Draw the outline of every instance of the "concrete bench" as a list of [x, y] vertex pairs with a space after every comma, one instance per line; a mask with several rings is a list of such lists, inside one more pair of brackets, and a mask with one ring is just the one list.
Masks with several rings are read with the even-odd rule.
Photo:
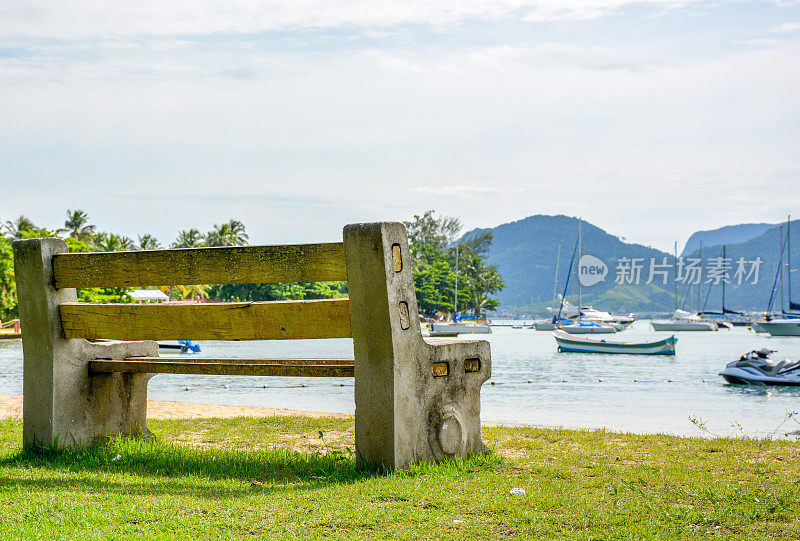
[[[181, 249], [128, 252], [68, 253], [66, 242], [57, 238], [29, 239], [13, 242], [23, 340], [24, 370], [23, 438], [25, 446], [86, 446], [111, 435], [149, 435], [146, 423], [147, 381], [156, 373], [344, 377], [355, 377], [355, 446], [358, 461], [397, 469], [415, 461], [435, 461], [483, 450], [480, 432], [480, 389], [491, 373], [490, 347], [486, 341], [426, 340], [421, 335], [405, 227], [397, 222], [346, 225], [342, 243]], [[93, 304], [77, 302], [76, 288], [251, 283], [321, 282], [348, 281], [349, 299], [296, 301], [181, 304]], [[157, 339], [239, 340], [317, 339], [353, 337], [354, 361], [322, 359], [196, 359], [158, 358]], [[86, 339], [133, 340], [129, 342], [94, 343]]]

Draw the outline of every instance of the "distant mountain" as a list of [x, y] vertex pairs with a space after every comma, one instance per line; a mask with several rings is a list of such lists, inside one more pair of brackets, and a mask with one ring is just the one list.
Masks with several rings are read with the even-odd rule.
[[[731, 283], [725, 286], [725, 308], [736, 310], [766, 310], [773, 287], [775, 285], [773, 310], [780, 311], [781, 293], [778, 263], [780, 255], [780, 226], [773, 225], [756, 237], [743, 242], [725, 245], [725, 257], [731, 260]], [[800, 220], [791, 222], [792, 244], [790, 254], [785, 247], [784, 264], [790, 259], [793, 270], [790, 277], [784, 266], [783, 281], [784, 308], [788, 309], [790, 281], [793, 302], [800, 302], [800, 264]], [[737, 268], [736, 262], [741, 258], [750, 261], [761, 258], [762, 262], [759, 269], [758, 283], [753, 284], [753, 279], [743, 280], [741, 286], [734, 275]], [[707, 310], [720, 310], [722, 302], [722, 285], [714, 287], [704, 284], [700, 287], [701, 307], [705, 306]], [[704, 242], [702, 253], [704, 261], [722, 256], [722, 246], [706, 247]], [[698, 257], [700, 252], [696, 250], [685, 257]], [[783, 224], [784, 244], [787, 225]]]
[[[578, 234], [578, 218], [563, 216], [536, 215], [492, 228], [494, 239], [489, 255], [489, 262], [497, 265], [507, 285], [499, 295], [502, 310], [512, 312], [544, 312], [544, 308], [553, 304], [556, 260], [559, 250], [557, 293], [563, 293], [568, 270]], [[635, 287], [615, 284], [615, 270], [617, 258], [661, 259], [668, 257], [671, 266], [673, 258], [658, 250], [636, 244], [629, 244], [589, 223], [582, 222], [583, 252], [594, 256], [608, 265], [608, 274], [603, 282], [583, 289], [583, 303], [595, 303], [603, 309], [617, 311], [657, 311], [674, 309], [674, 298], [671, 288], [654, 285]], [[577, 298], [577, 279], [572, 279], [567, 296]], [[465, 239], [487, 229], [477, 229], [464, 234]]]
[[[497, 265], [507, 285], [499, 294], [500, 310], [509, 313], [545, 313], [545, 307], [553, 305], [556, 258], [560, 248], [556, 294], [563, 292], [578, 233], [578, 218], [563, 216], [536, 215], [492, 228], [494, 239], [488, 258], [491, 263]], [[698, 298], [698, 287], [680, 282], [677, 287], [680, 307], [690, 309], [720, 310], [722, 286], [707, 282], [709, 267], [721, 256], [722, 244], [727, 244], [726, 257], [730, 259], [731, 267], [728, 272], [731, 283], [726, 286], [726, 307], [735, 310], [765, 310], [775, 281], [779, 255], [778, 226], [766, 224], [743, 224], [693, 234], [686, 246], [703, 239], [703, 275]], [[674, 259], [671, 255], [649, 247], [628, 243], [587, 222], [583, 222], [583, 253], [597, 257], [608, 269], [605, 279], [594, 285], [582, 288], [582, 303], [594, 305], [598, 309], [619, 312], [666, 312], [675, 309]], [[618, 284], [616, 278], [623, 262], [636, 259], [642, 267], [639, 283]], [[793, 244], [791, 254], [793, 269], [800, 269], [800, 220], [792, 223]], [[745, 261], [743, 270], [752, 271], [752, 261], [761, 258], [757, 283], [753, 284], [754, 276], [737, 278], [735, 273], [739, 258]], [[577, 303], [577, 255], [567, 296]], [[655, 274], [651, 284], [646, 284], [651, 263], [661, 265], [667, 281]], [[800, 303], [800, 272], [793, 272], [793, 300]], [[784, 275], [784, 299], [788, 308], [788, 278]], [[697, 257], [697, 250], [684, 251], [682, 258]], [[488, 229], [477, 229], [464, 234], [465, 239]], [[780, 294], [776, 292], [775, 310], [780, 310]]]
[[763, 234], [770, 229], [776, 227], [776, 224], [758, 223], [756, 224], [743, 224], [727, 226], [712, 230], [704, 231], [698, 231], [691, 235], [684, 248], [681, 257], [699, 250], [701, 241], [704, 247], [720, 246], [724, 244], [738, 244], [746, 242]]

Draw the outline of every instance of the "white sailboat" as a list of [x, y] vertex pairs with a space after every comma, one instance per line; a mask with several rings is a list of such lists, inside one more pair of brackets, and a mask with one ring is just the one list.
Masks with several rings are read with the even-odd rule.
[[[656, 331], [716, 331], [720, 329], [715, 322], [702, 320], [699, 314], [679, 309], [678, 307], [677, 252], [677, 242], [675, 242], [674, 266], [675, 270], [675, 310], [670, 319], [664, 320], [651, 320], [651, 326]], [[698, 282], [698, 304], [699, 302], [699, 284]]]
[[[555, 318], [551, 317], [550, 319], [540, 320], [535, 320], [531, 327], [538, 331], [550, 331], [554, 330], [556, 326], [554, 322]], [[554, 284], [554, 296], [553, 294], [554, 303], [561, 301], [561, 297], [557, 293], [558, 280], [557, 282], [560, 257], [561, 243], [559, 244], [555, 261]], [[551, 307], [547, 307], [548, 312], [552, 313], [556, 311]]]
[[[595, 323], [601, 326], [607, 327], [608, 326], [613, 327], [618, 331], [624, 330], [635, 321], [634, 315], [618, 315], [595, 309], [591, 306], [583, 306], [579, 309], [574, 305], [563, 299], [563, 305], [561, 311], [561, 317], [566, 320], [580, 321], [586, 323]], [[536, 322], [536, 330], [554, 330], [557, 326], [553, 323], [548, 321], [543, 324]], [[568, 321], [562, 321], [560, 326], [566, 326], [571, 323]], [[550, 325], [550, 329], [546, 329], [544, 325]], [[554, 314], [556, 310], [548, 308]]]
[[594, 322], [576, 321], [572, 323], [564, 325], [558, 325], [556, 329], [571, 334], [609, 334], [618, 332], [617, 328], [611, 325], [604, 325]]
[[612, 314], [608, 312], [595, 309], [591, 306], [582, 306], [580, 309], [581, 319], [584, 321], [595, 322], [612, 326], [620, 330], [624, 330], [634, 322], [636, 318], [632, 314], [626, 315], [620, 315]]
[[774, 319], [770, 321], [762, 321], [758, 323], [759, 327], [772, 336], [800, 336], [800, 319]]
[[[560, 324], [556, 321], [556, 328], [571, 334], [607, 334], [617, 332], [625, 327], [612, 325], [608, 319], [605, 319], [605, 315], [611, 316], [608, 312], [603, 313], [589, 308], [595, 316], [595, 318], [587, 317], [583, 310], [582, 303], [582, 285], [579, 277], [578, 282], [578, 307], [576, 316], [569, 316], [573, 322], [569, 324]], [[579, 255], [578, 260], [580, 266], [580, 261], [583, 256], [582, 245], [582, 219], [579, 218], [579, 230], [578, 241]], [[568, 304], [566, 300], [562, 298], [562, 303]]]
[[[792, 312], [792, 310], [799, 310], [800, 306], [792, 301], [792, 273], [798, 269], [792, 269], [791, 242], [791, 215], [786, 220], [787, 273], [786, 278], [789, 288], [789, 311], [784, 310], [783, 285], [783, 254], [784, 250], [783, 237], [783, 226], [781, 226], [779, 235], [780, 257], [778, 268], [767, 308], [767, 317], [760, 321], [754, 322], [752, 326], [754, 331], [768, 333], [772, 336], [800, 336], [800, 312]], [[784, 317], [774, 318], [769, 315], [775, 290], [780, 280], [780, 291], [781, 313]]]
[[667, 320], [655, 320], [651, 321], [651, 325], [655, 331], [718, 331], [718, 326], [715, 322], [702, 320], [698, 314], [678, 309], [673, 314], [671, 318]]
[[430, 336], [454, 336], [458, 334], [491, 334], [491, 326], [487, 323], [481, 323], [469, 321], [463, 321], [464, 317], [459, 318], [458, 313], [458, 265], [459, 261], [458, 254], [458, 245], [456, 245], [455, 285], [454, 300], [454, 321], [438, 323], [432, 323], [430, 326]]
[[[784, 300], [783, 296], [784, 292], [783, 277], [783, 236], [781, 227], [780, 240], [780, 260], [779, 265], [781, 314], [786, 317], [776, 319], [765, 319], [754, 324], [754, 328], [758, 327], [757, 332], [766, 332], [773, 336], [800, 336], [800, 312], [793, 312], [791, 311], [800, 308], [792, 299], [791, 276], [793, 269], [791, 269], [791, 240], [790, 236], [791, 226], [790, 215], [787, 219], [786, 249], [787, 255], [787, 278], [789, 305], [790, 310], [788, 312], [784, 310]], [[770, 305], [772, 301], [770, 298]]]
[[[571, 259], [563, 294], [557, 296], [560, 303], [558, 310], [551, 308], [546, 309], [553, 315], [551, 320], [535, 321], [534, 328], [539, 331], [551, 331], [560, 329], [571, 334], [605, 334], [617, 332], [626, 329], [635, 319], [632, 315], [626, 316], [618, 316], [602, 311], [596, 310], [590, 306], [582, 306], [582, 286], [579, 278], [578, 289], [579, 302], [577, 307], [567, 301], [565, 297], [568, 288], [576, 253], [580, 249], [578, 262], [582, 256], [582, 220], [579, 218], [579, 235]], [[556, 261], [556, 270], [559, 265]]]

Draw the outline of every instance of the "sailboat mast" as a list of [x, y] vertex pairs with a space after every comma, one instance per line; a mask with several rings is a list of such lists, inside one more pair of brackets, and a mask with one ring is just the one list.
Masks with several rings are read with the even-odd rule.
[[582, 287], [580, 277], [580, 269], [581, 261], [583, 253], [582, 250], [582, 218], [579, 218], [579, 244], [578, 277], [578, 289], [579, 293], [578, 298], [578, 315], [580, 319], [582, 305]]
[[783, 225], [780, 228], [780, 259], [779, 267], [780, 279], [780, 287], [781, 307], [780, 311], [782, 315], [784, 311], [784, 291], [783, 268]]
[[[698, 279], [697, 288], [697, 311], [699, 315], [701, 308], [700, 304], [701, 302], [701, 287], [702, 277]], [[700, 242], [699, 254], [700, 262], [700, 268], [702, 269], [703, 265], [702, 260], [702, 239]]]
[[675, 295], [675, 306], [676, 312], [678, 309], [678, 286], [677, 263], [678, 259], [677, 252], [677, 241], [675, 241], [674, 248], [674, 273]]
[[791, 276], [791, 255], [790, 224], [790, 214], [787, 217], [787, 283], [789, 306], [789, 311], [792, 312], [792, 299]]
[[[725, 283], [726, 281], [723, 276], [722, 283], [722, 312], [724, 318], [725, 310]], [[724, 263], [726, 256], [726, 245], [723, 245], [723, 250], [722, 254], [723, 262]]]
[[458, 284], [458, 271], [459, 247], [460, 246], [456, 245], [456, 250], [455, 273], [455, 285], [454, 308], [454, 314], [457, 318], [458, 309], [457, 311]]
[[557, 254], [555, 269], [554, 280], [554, 294], [553, 298], [555, 302], [557, 295], [557, 280], [559, 264], [560, 257], [561, 243], [559, 243]]

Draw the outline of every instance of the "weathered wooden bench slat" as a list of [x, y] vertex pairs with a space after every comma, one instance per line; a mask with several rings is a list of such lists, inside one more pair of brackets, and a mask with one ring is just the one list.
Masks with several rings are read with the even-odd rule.
[[107, 338], [123, 340], [189, 339], [196, 340], [257, 340], [346, 338], [352, 336], [348, 299], [235, 303], [162, 304], [92, 304], [69, 302], [59, 305], [63, 333], [66, 338]]
[[167, 285], [310, 282], [347, 281], [343, 243], [320, 243], [315, 244], [200, 248], [121, 252], [70, 253], [55, 255], [53, 259], [54, 284], [56, 288], [119, 287]]
[[278, 376], [289, 377], [354, 377], [354, 364], [318, 365], [298, 364], [294, 365], [280, 364], [245, 363], [238, 359], [229, 359], [227, 363], [217, 362], [174, 361], [154, 360], [145, 360], [141, 358], [120, 360], [95, 360], [89, 361], [89, 371], [97, 373], [124, 372], [129, 373], [164, 373], [210, 375]]
[[217, 363], [224, 364], [228, 363], [241, 364], [295, 365], [354, 365], [354, 359], [269, 359], [247, 358], [206, 358], [190, 356], [182, 356], [180, 357], [130, 357], [124, 360], [134, 361], [153, 362], [180, 362], [189, 364], [198, 363]]

